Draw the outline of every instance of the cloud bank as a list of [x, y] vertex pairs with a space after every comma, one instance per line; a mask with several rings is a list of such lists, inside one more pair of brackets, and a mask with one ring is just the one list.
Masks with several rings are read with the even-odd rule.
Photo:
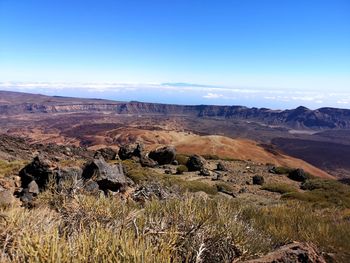
[[0, 82], [0, 89], [3, 90], [45, 94], [50, 95], [69, 96], [110, 99], [122, 101], [128, 101], [133, 100], [164, 103], [191, 104], [243, 105], [253, 107], [267, 107], [277, 109], [293, 108], [302, 105], [311, 108], [316, 108], [328, 106], [333, 107], [347, 107], [350, 103], [350, 92], [330, 92], [310, 90], [287, 90], [265, 87], [234, 87], [194, 84], [192, 83], [85, 83], [81, 82], [77, 83], [49, 82]]

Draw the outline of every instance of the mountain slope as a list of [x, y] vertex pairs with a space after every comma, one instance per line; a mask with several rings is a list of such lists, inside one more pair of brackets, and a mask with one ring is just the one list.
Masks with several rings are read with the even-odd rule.
[[249, 108], [241, 106], [222, 106], [200, 105], [193, 106], [149, 103], [137, 102], [120, 102], [105, 100], [68, 98], [62, 97], [53, 97], [13, 92], [0, 91], [0, 114], [7, 115], [30, 113], [65, 113], [88, 112], [110, 112], [118, 114], [149, 115], [183, 116], [220, 118], [231, 119], [256, 121], [264, 123], [267, 125], [281, 125], [292, 128], [299, 129], [326, 129], [343, 128], [350, 129], [350, 110], [345, 109], [327, 108], [322, 108], [315, 110], [311, 110], [304, 107], [299, 107], [292, 110], [273, 110], [262, 108]]

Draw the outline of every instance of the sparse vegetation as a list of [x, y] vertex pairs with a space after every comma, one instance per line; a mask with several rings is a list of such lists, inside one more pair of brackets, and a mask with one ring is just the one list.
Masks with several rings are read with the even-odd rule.
[[216, 186], [218, 191], [220, 192], [224, 192], [231, 193], [233, 192], [233, 188], [231, 184], [224, 182], [219, 182], [221, 183], [217, 183]]
[[299, 200], [313, 203], [318, 206], [331, 207], [339, 207], [350, 208], [350, 186], [342, 184], [334, 180], [310, 179], [312, 180], [308, 180], [302, 184], [301, 188], [308, 191], [300, 192], [288, 193], [282, 196], [285, 198], [290, 198]]
[[293, 192], [297, 192], [298, 190], [297, 188], [291, 185], [283, 183], [268, 183], [270, 184], [266, 184], [261, 188], [264, 190], [272, 192], [276, 192], [282, 194]]
[[273, 169], [274, 173], [279, 174], [288, 174], [292, 171], [294, 170], [292, 169], [287, 167], [283, 167], [281, 166], [279, 167], [274, 167]]
[[176, 157], [176, 159], [179, 165], [186, 165], [187, 162], [189, 158], [189, 156], [184, 154], [177, 154]]
[[184, 172], [188, 172], [188, 170], [187, 166], [183, 165], [181, 165], [177, 167], [176, 172], [178, 174], [183, 174]]
[[3, 177], [8, 175], [15, 174], [22, 168], [26, 165], [26, 161], [10, 161], [0, 160], [0, 177]]

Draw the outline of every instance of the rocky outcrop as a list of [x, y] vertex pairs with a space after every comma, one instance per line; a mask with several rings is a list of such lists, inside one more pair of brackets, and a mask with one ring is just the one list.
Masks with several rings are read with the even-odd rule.
[[248, 261], [246, 263], [302, 263], [325, 263], [327, 262], [320, 252], [313, 245], [306, 243], [293, 242], [293, 243], [284, 246], [272, 252], [261, 258]]
[[118, 153], [114, 150], [111, 148], [108, 147], [104, 148], [97, 150], [94, 157], [96, 158], [100, 156], [104, 158], [107, 161], [112, 160], [116, 160], [118, 157]]
[[135, 157], [140, 158], [143, 154], [144, 147], [143, 144], [139, 143], [134, 143], [136, 144], [127, 144], [120, 147], [118, 154], [120, 159], [123, 160], [132, 159], [130, 158]]
[[187, 162], [186, 166], [187, 166], [189, 171], [200, 171], [204, 169], [205, 167], [206, 162], [204, 158], [198, 155], [194, 155], [190, 156]]
[[52, 164], [46, 159], [42, 156], [36, 156], [31, 163], [30, 163], [26, 166], [19, 172], [19, 176], [21, 177], [22, 186], [23, 188], [27, 188], [29, 184], [34, 180], [40, 189], [44, 189], [49, 180], [54, 174], [52, 167]]
[[129, 186], [133, 185], [133, 181], [124, 174], [123, 166], [121, 164], [117, 165], [112, 165], [107, 164], [102, 158], [100, 159], [96, 159], [86, 164], [82, 174], [82, 177], [86, 180], [92, 180], [96, 182], [101, 190], [105, 191], [109, 190], [114, 192], [118, 192], [123, 191]]
[[149, 157], [158, 163], [159, 165], [170, 164], [175, 160], [176, 156], [176, 151], [174, 147], [168, 146], [164, 146], [166, 147], [159, 148], [149, 153]]

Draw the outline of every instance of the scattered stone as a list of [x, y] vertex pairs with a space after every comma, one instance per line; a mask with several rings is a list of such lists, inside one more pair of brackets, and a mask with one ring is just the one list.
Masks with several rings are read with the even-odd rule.
[[193, 155], [191, 156], [190, 156], [187, 162], [186, 166], [187, 166], [189, 171], [201, 171], [205, 166], [206, 162], [204, 158], [198, 155]]
[[107, 161], [116, 160], [118, 156], [117, 152], [113, 149], [109, 147], [104, 148], [100, 149], [95, 152], [94, 158], [99, 158], [101, 156]]
[[244, 262], [249, 263], [273, 263], [278, 262], [283, 263], [287, 263], [291, 262], [296, 263], [326, 263], [325, 259], [322, 255], [317, 249], [316, 247], [310, 244], [306, 243], [293, 242], [293, 243], [284, 246], [258, 259], [246, 261]]
[[307, 180], [308, 178], [308, 177], [304, 170], [302, 169], [296, 169], [292, 171], [291, 171], [288, 176], [291, 180], [294, 180], [299, 182], [303, 182]]
[[254, 177], [253, 175], [253, 184], [256, 185], [263, 185], [264, 183], [264, 177], [263, 177], [259, 175], [255, 175]]
[[176, 156], [176, 152], [175, 148], [170, 146], [165, 146], [167, 147], [163, 147], [150, 152], [149, 155], [149, 157], [157, 162], [161, 165], [166, 164], [170, 164], [175, 160]]
[[34, 198], [33, 194], [28, 191], [28, 188], [24, 189], [23, 190], [20, 194], [20, 200], [23, 202], [24, 206], [29, 207], [33, 206], [32, 205], [33, 200]]
[[35, 181], [34, 180], [28, 184], [27, 188], [29, 193], [33, 194], [34, 195], [40, 194], [39, 193], [39, 187]]
[[212, 175], [209, 169], [205, 168], [202, 168], [200, 171], [199, 175], [208, 177]]
[[166, 174], [172, 174], [172, 171], [169, 169], [168, 169], [163, 172]]
[[0, 207], [2, 208], [6, 207], [10, 207], [14, 205], [16, 201], [16, 200], [11, 191], [7, 190], [5, 190], [0, 192]]
[[149, 167], [153, 168], [157, 166], [158, 164], [157, 162], [150, 158], [146, 155], [143, 155], [142, 157], [141, 155], [140, 162], [143, 168], [144, 167]]
[[217, 166], [216, 170], [219, 171], [228, 171], [227, 167], [221, 162], [220, 161], [217, 165]]
[[242, 188], [239, 190], [239, 194], [246, 193], [248, 192], [248, 189], [246, 188]]
[[102, 159], [96, 159], [86, 164], [82, 174], [82, 177], [87, 180], [90, 179], [94, 180], [98, 184], [100, 189], [104, 191], [108, 190], [115, 191], [125, 191], [126, 187], [132, 185], [133, 181], [129, 178], [124, 175], [123, 167], [121, 164], [113, 166], [108, 164]]

